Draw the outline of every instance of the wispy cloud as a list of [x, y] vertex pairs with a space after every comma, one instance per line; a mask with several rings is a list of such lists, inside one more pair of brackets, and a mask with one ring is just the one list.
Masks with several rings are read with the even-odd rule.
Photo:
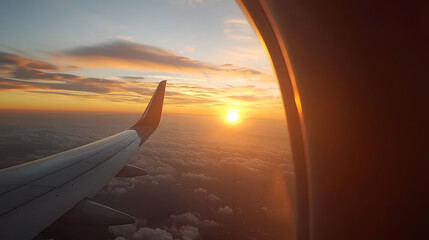
[[197, 3], [204, 3], [204, 0], [188, 0], [188, 3], [192, 4]]
[[69, 50], [63, 51], [54, 55], [55, 59], [61, 62], [83, 67], [102, 68], [109, 68], [132, 69], [156, 71], [162, 71], [180, 73], [190, 73], [192, 74], [201, 73], [234, 76], [254, 76], [262, 73], [257, 70], [228, 63], [220, 65], [217, 65], [178, 55], [170, 51], [158, 47], [127, 41], [119, 40], [115, 40], [100, 44], [86, 47], [81, 47]]
[[224, 33], [230, 38], [234, 40], [243, 41], [254, 41], [255, 39], [253, 32], [248, 22], [244, 19], [229, 19], [225, 20], [225, 26]]
[[0, 78], [1, 90], [31, 89], [45, 89], [64, 90], [79, 91], [97, 93], [108, 93], [109, 89], [101, 86], [85, 84], [74, 83], [68, 82], [70, 83], [49, 83], [45, 82], [27, 81], [17, 80], [4, 78]]
[[47, 71], [58, 71], [74, 69], [77, 68], [73, 66], [61, 67], [47, 62], [35, 60], [16, 55], [8, 53], [0, 52], [0, 70], [9, 68], [11, 66], [17, 66], [24, 67], [30, 69], [42, 70]]
[[137, 81], [146, 79], [144, 77], [130, 76], [121, 76], [120, 78], [125, 80], [132, 81]]
[[121, 36], [116, 36], [117, 39], [124, 40], [132, 40], [135, 38], [131, 36], [125, 36], [119, 35]]
[[185, 4], [187, 5], [200, 4], [204, 3], [204, 0], [172, 0], [172, 3], [180, 5], [185, 5]]

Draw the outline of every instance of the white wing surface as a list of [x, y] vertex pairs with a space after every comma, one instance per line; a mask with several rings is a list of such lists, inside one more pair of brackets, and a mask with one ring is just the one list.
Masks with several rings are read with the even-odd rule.
[[65, 223], [92, 225], [112, 225], [134, 223], [134, 218], [124, 213], [98, 203], [89, 200], [106, 185], [109, 180], [116, 176], [121, 177], [132, 177], [146, 174], [145, 170], [126, 164], [139, 149], [142, 143], [147, 140], [157, 127], [161, 117], [166, 81], [161, 81], [158, 86], [150, 102], [140, 120], [131, 128], [115, 135], [80, 147], [24, 164], [0, 170], [0, 239], [32, 239], [57, 219]]

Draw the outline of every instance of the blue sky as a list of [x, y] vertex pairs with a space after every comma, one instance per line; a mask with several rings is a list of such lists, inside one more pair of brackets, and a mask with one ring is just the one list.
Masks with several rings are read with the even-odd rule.
[[[3, 3], [0, 12], [0, 29], [2, 33], [0, 39], [2, 49], [12, 48], [31, 52], [56, 51], [71, 48], [78, 46], [95, 44], [110, 39], [120, 38], [144, 43], [179, 52], [184, 52], [187, 56], [209, 61], [221, 58], [215, 54], [219, 48], [243, 46], [243, 42], [232, 41], [225, 32], [226, 27], [226, 21], [236, 19], [245, 20], [244, 16], [234, 1], [210, 1], [203, 3], [183, 1], [160, 0], [138, 1], [132, 0], [116, 1], [67, 1], [44, 0], [40, 1], [7, 1]], [[254, 39], [245, 43], [246, 46], [254, 46], [259, 47], [259, 43]], [[245, 32], [254, 37], [253, 31]], [[186, 51], [193, 47], [194, 51]]]

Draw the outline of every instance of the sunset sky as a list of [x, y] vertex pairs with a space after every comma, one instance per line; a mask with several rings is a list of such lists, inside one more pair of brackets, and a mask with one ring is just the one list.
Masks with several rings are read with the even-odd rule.
[[0, 109], [68, 110], [79, 111], [100, 111], [143, 112], [158, 82], [164, 79], [168, 80], [164, 113], [223, 115], [234, 109], [241, 117], [284, 118], [284, 112], [276, 81], [269, 62], [255, 34], [241, 11], [234, 1], [199, 1], [173, 0], [151, 1], [65, 1], [44, 0], [40, 1], [3, 1], [0, 14]]
[[270, 63], [257, 37], [241, 10], [233, 0], [131, 0], [69, 1], [61, 0], [13, 1], [2, 1], [0, 12], [0, 169], [28, 162], [84, 145], [127, 129], [139, 119], [159, 82], [167, 79], [165, 100], [162, 119], [157, 129], [130, 162], [148, 172], [145, 176], [129, 178], [114, 178], [92, 200], [134, 216], [137, 221], [133, 224], [106, 227], [72, 226], [56, 221], [39, 235], [40, 239], [113, 239], [117, 240], [164, 239], [210, 240], [221, 239], [295, 239], [294, 222], [295, 190], [294, 173], [287, 124], [278, 86]]

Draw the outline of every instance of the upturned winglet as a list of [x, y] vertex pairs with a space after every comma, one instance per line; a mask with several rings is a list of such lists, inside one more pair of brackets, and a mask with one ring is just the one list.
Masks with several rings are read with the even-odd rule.
[[129, 128], [135, 130], [138, 134], [140, 138], [142, 143], [153, 133], [159, 124], [161, 117], [166, 85], [166, 80], [162, 80], [159, 84], [154, 93], [146, 109], [143, 114], [139, 120], [135, 125]]

